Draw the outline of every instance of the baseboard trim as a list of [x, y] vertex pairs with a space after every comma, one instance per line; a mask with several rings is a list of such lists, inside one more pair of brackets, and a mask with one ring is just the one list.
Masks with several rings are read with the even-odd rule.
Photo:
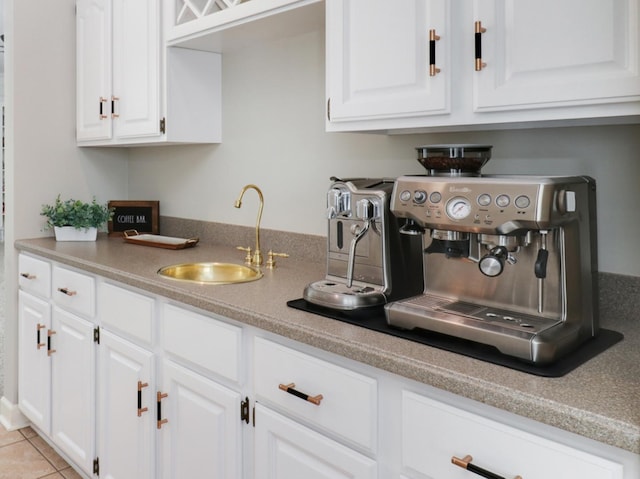
[[16, 430], [28, 426], [30, 423], [28, 419], [23, 415], [19, 409], [17, 404], [14, 404], [4, 396], [0, 400], [0, 422], [4, 427], [8, 431]]

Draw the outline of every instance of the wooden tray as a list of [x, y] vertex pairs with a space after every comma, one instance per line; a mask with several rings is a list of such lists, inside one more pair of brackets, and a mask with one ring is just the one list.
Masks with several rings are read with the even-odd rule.
[[124, 232], [124, 240], [128, 243], [175, 250], [187, 248], [195, 246], [198, 242], [200, 238], [189, 238], [189, 239], [149, 234], [140, 234], [135, 230], [128, 230]]

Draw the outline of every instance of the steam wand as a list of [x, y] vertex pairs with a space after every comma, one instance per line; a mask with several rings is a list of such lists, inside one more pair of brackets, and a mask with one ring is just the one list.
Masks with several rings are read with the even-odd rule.
[[356, 231], [352, 231], [355, 235], [351, 241], [349, 251], [349, 260], [347, 272], [347, 282], [346, 286], [350, 288], [352, 287], [356, 248], [357, 244], [360, 240], [366, 234], [370, 228], [372, 220], [374, 216], [374, 205], [369, 199], [363, 199], [358, 201], [356, 206], [357, 210], [356, 216], [363, 219], [363, 227]]

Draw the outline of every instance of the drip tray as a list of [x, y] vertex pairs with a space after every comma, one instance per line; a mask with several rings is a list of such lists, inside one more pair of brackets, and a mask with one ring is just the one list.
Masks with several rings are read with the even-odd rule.
[[[448, 299], [433, 295], [425, 294], [397, 302], [407, 310], [415, 310], [417, 319], [434, 313], [465, 317], [490, 325], [498, 326], [507, 330], [520, 331], [527, 331], [533, 333], [538, 333], [558, 324], [559, 320], [502, 309], [461, 301]], [[419, 327], [421, 321], [417, 321], [414, 327]]]
[[544, 377], [561, 377], [599, 354], [623, 339], [622, 333], [600, 328], [598, 335], [582, 344], [578, 349], [550, 365], [540, 366], [522, 361], [516, 358], [502, 354], [493, 347], [441, 334], [418, 329], [410, 330], [399, 329], [388, 326], [383, 307], [369, 308], [359, 313], [347, 313], [322, 307], [309, 303], [303, 299], [287, 301], [287, 306], [308, 312], [405, 339], [506, 367], [523, 372]]

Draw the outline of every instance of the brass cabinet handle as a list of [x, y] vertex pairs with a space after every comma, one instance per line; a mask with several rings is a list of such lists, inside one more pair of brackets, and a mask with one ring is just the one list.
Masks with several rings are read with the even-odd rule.
[[36, 275], [33, 275], [29, 273], [20, 273], [20, 277], [21, 276], [29, 280], [31, 280], [36, 279]]
[[120, 115], [115, 112], [115, 103], [120, 100], [119, 97], [113, 96], [112, 94], [111, 101], [111, 117], [114, 118], [118, 118]]
[[56, 352], [56, 350], [51, 348], [51, 336], [58, 333], [55, 332], [57, 331], [52, 330], [48, 330], [47, 335], [47, 355], [50, 356], [54, 353]]
[[161, 407], [161, 403], [162, 399], [168, 397], [168, 393], [161, 393], [159, 390], [157, 393], [157, 429], [161, 429], [163, 424], [164, 424], [168, 423], [168, 419], [164, 418], [165, 419], [162, 418]]
[[279, 389], [302, 399], [311, 403], [319, 406], [324, 396], [320, 394], [315, 396], [310, 396], [295, 389], [295, 383], [290, 383], [288, 384], [279, 384]]
[[61, 288], [57, 288], [58, 291], [68, 296], [75, 296], [77, 293], [77, 291], [69, 290], [68, 288], [62, 287]]
[[436, 34], [436, 29], [430, 29], [429, 32], [429, 75], [434, 76], [442, 70], [436, 67], [436, 41], [440, 40], [440, 36]]
[[[482, 477], [489, 479], [506, 479], [502, 476], [500, 476], [485, 469], [479, 467], [471, 463], [473, 459], [471, 455], [466, 455], [463, 459], [453, 456], [450, 461], [455, 465], [474, 473]], [[513, 478], [516, 479], [523, 479], [519, 474]]]
[[143, 413], [148, 411], [148, 407], [142, 407], [142, 389], [149, 386], [149, 384], [145, 382], [144, 384], [142, 381], [138, 381], [137, 386], [137, 417], [141, 417]]
[[100, 98], [99, 96], [99, 118], [102, 119], [106, 119], [108, 115], [104, 114], [103, 104], [105, 104], [108, 100], [105, 98], [101, 96]]
[[486, 65], [482, 60], [482, 34], [486, 32], [486, 28], [482, 27], [481, 21], [476, 21], [475, 24], [475, 71], [479, 71], [483, 69]]
[[38, 350], [46, 346], [46, 343], [41, 343], [41, 335], [40, 330], [45, 328], [46, 326], [43, 324], [37, 323], [36, 330], [37, 328], [37, 348]]

